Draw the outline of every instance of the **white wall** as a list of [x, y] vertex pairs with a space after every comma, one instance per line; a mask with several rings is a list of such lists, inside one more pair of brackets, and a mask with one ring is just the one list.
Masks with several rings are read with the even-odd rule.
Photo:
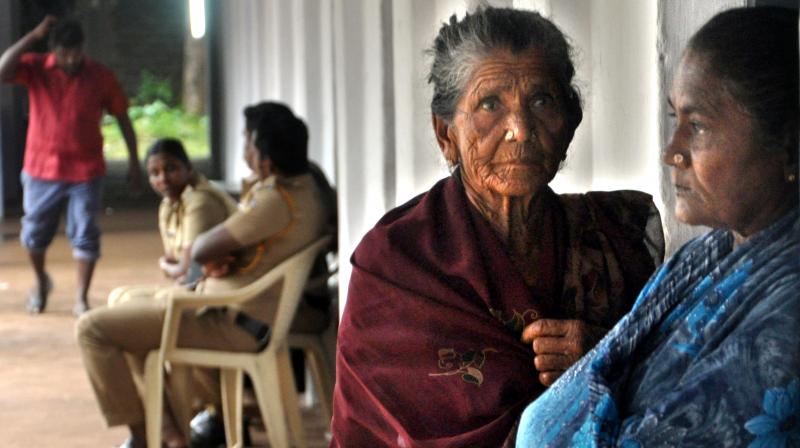
[[594, 116], [591, 112], [593, 103], [592, 74], [591, 65], [593, 52], [591, 2], [584, 0], [572, 0], [546, 1], [540, 0], [531, 9], [539, 10], [553, 21], [568, 36], [573, 47], [573, 57], [576, 73], [573, 83], [578, 87], [584, 101], [584, 117], [576, 132], [567, 154], [567, 158], [561, 170], [550, 186], [557, 192], [582, 192], [592, 188], [594, 157], [592, 153]]
[[340, 306], [344, 305], [350, 271], [349, 256], [363, 236], [386, 211], [427, 190], [437, 180], [449, 174], [430, 130], [430, 91], [427, 87], [426, 74], [427, 60], [422, 53], [431, 44], [439, 25], [455, 11], [466, 11], [466, 2], [454, 0], [406, 0], [402, 1], [349, 0], [334, 3], [335, 84], [337, 132], [337, 173], [340, 213]]
[[221, 83], [223, 95], [221, 132], [224, 156], [223, 176], [226, 183], [235, 187], [241, 178], [249, 174], [243, 159], [243, 137], [244, 119], [242, 111], [245, 106], [266, 100], [286, 102], [308, 124], [310, 137], [309, 156], [322, 166], [329, 178], [334, 179], [335, 171], [333, 92], [331, 23], [332, 0], [238, 0], [221, 3]]
[[538, 0], [538, 7], [550, 12], [549, 16], [572, 41], [576, 66], [576, 81], [584, 100], [584, 119], [575, 136], [564, 167], [552, 184], [555, 191], [562, 192], [580, 192], [592, 190], [638, 189], [652, 194], [658, 202], [659, 145], [658, 140], [658, 96], [656, 2], [636, 0], [568, 0], [548, 1]]
[[[335, 96], [337, 100], [335, 110], [337, 155], [337, 186], [339, 202], [339, 266], [340, 292], [346, 288], [350, 271], [349, 256], [366, 229], [379, 218], [391, 204], [391, 199], [386, 196], [387, 153], [386, 128], [386, 85], [383, 59], [389, 36], [383, 33], [381, 26], [381, 15], [385, 10], [385, 2], [373, 0], [353, 0], [334, 4]], [[344, 293], [340, 293], [340, 302], [344, 303]]]
[[607, 0], [603, 2], [592, 2], [592, 17], [591, 36], [593, 45], [592, 68], [592, 97], [591, 112], [593, 116], [593, 189], [637, 189], [648, 192], [658, 199], [659, 146], [657, 113], [659, 100], [656, 45], [657, 37], [656, 19], [657, 15], [656, 2], [633, 0]]

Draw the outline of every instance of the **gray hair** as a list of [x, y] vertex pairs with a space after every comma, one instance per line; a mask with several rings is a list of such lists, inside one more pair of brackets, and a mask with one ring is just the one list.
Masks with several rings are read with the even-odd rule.
[[577, 88], [572, 83], [576, 71], [571, 56], [572, 49], [563, 33], [551, 22], [536, 12], [506, 8], [485, 7], [465, 16], [460, 22], [454, 14], [441, 27], [432, 47], [426, 52], [434, 58], [427, 81], [434, 87], [431, 109], [432, 113], [449, 122], [453, 119], [456, 107], [476, 69], [487, 56], [499, 50], [508, 50], [514, 53], [521, 53], [534, 48], [542, 51], [564, 99], [568, 130], [568, 142], [572, 138], [575, 129], [582, 120], [581, 98]]

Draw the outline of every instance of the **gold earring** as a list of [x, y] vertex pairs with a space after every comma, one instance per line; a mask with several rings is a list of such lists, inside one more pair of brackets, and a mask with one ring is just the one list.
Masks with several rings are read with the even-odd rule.
[[681, 154], [677, 153], [673, 155], [673, 163], [677, 165], [682, 165], [684, 161], [684, 156]]
[[786, 178], [788, 183], [793, 183], [795, 182], [797, 178], [795, 174], [793, 173], [789, 173]]
[[513, 140], [515, 136], [512, 130], [507, 130], [506, 134], [505, 135], [505, 140], [507, 141], [511, 141]]

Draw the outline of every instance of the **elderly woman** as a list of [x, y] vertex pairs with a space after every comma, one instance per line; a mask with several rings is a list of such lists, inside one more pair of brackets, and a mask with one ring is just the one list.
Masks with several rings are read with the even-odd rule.
[[[334, 398], [333, 446], [498, 446], [513, 441], [515, 425], [525, 405], [587, 351], [624, 314], [661, 257], [660, 221], [649, 196], [638, 192], [593, 193], [584, 195], [555, 195], [549, 188], [582, 116], [579, 95], [572, 85], [574, 70], [565, 36], [550, 22], [534, 12], [488, 8], [442, 26], [432, 50], [434, 58], [429, 79], [434, 86], [432, 109], [433, 126], [439, 145], [454, 173], [425, 194], [390, 212], [367, 234], [353, 255], [353, 272], [338, 339], [337, 382]], [[520, 340], [523, 327], [535, 321], [530, 343]], [[650, 224], [655, 231], [649, 240], [645, 232]]]
[[714, 231], [685, 245], [659, 271], [645, 287], [632, 310], [596, 348], [524, 412], [517, 446], [723, 446], [778, 447], [800, 445], [800, 346], [796, 335], [800, 324], [800, 224], [797, 181], [798, 111], [798, 13], [773, 7], [730, 10], [715, 17], [691, 39], [678, 68], [669, 99], [677, 120], [673, 136], [662, 157], [671, 168], [677, 198], [675, 213], [685, 223], [713, 226]]

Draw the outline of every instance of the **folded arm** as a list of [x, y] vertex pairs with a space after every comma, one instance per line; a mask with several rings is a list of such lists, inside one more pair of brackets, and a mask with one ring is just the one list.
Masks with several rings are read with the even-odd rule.
[[159, 257], [159, 268], [170, 278], [177, 281], [180, 281], [188, 271], [191, 260], [192, 245], [190, 244], [181, 251], [177, 259], [169, 258], [166, 256]]
[[203, 270], [206, 275], [212, 277], [221, 277], [228, 274], [230, 263], [234, 260], [233, 253], [238, 250], [242, 249], [244, 246], [236, 240], [227, 228], [222, 223], [218, 225], [198, 236], [192, 245], [191, 252], [191, 258], [203, 266]]

